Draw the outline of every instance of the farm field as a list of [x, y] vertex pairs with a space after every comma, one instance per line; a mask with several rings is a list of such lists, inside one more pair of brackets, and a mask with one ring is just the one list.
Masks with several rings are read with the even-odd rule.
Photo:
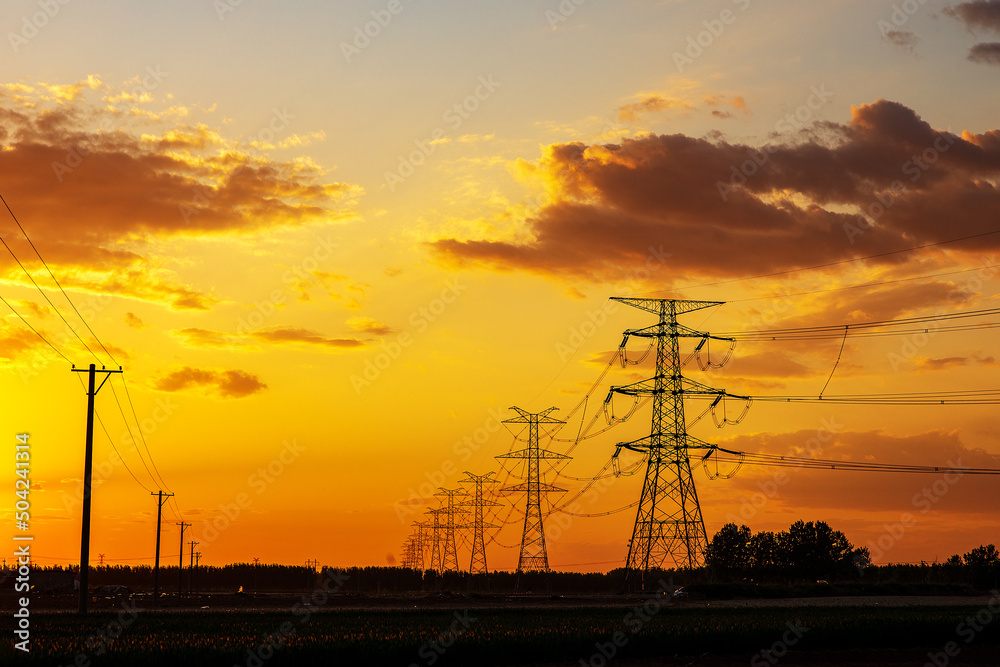
[[[589, 665], [617, 664], [634, 666], [671, 665], [925, 664], [935, 654], [951, 664], [1000, 665], [1000, 622], [985, 604], [896, 604], [888, 598], [866, 604], [822, 606], [801, 600], [771, 601], [767, 604], [701, 603], [671, 605], [654, 598], [610, 606], [560, 604], [546, 607], [427, 606], [413, 609], [295, 607], [282, 609], [121, 611], [96, 611], [83, 622], [73, 613], [40, 612], [32, 616], [32, 653], [15, 655], [9, 643], [0, 650], [2, 664], [47, 665], [243, 665], [250, 667], [289, 665]], [[953, 656], [944, 654], [951, 641]]]

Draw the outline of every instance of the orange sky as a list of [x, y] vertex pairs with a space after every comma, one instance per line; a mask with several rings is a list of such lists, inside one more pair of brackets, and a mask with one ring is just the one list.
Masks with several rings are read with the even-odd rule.
[[[92, 14], [67, 4], [0, 64], [0, 191], [106, 351], [81, 323], [9, 216], [0, 220], [0, 234], [94, 355], [88, 352], [8, 253], [0, 258], [0, 295], [71, 361], [61, 359], [8, 309], [0, 322], [1, 432], [32, 434], [32, 520], [39, 563], [74, 563], [78, 558], [86, 396], [68, 366], [116, 361], [126, 368], [98, 396], [92, 551], [114, 562], [151, 563], [157, 488], [177, 494], [165, 509], [164, 558], [176, 559], [179, 521], [189, 521], [205, 562], [264, 561], [358, 565], [396, 563], [412, 522], [437, 503], [426, 490], [501, 467], [493, 457], [521, 446], [500, 423], [510, 406], [568, 414], [602, 372], [626, 329], [652, 325], [649, 314], [606, 301], [611, 295], [718, 300], [728, 304], [682, 317], [685, 325], [708, 332], [849, 323], [996, 307], [998, 229], [1000, 134], [996, 117], [999, 16], [992, 4], [968, 2], [894, 18], [893, 3], [658, 3], [633, 0], [625, 11], [597, 4], [491, 7], [407, 5], [357, 53], [345, 48], [383, 6], [292, 9], [264, 2], [220, 13], [187, 0], [165, 15], [115, 2]], [[797, 519], [826, 521], [883, 561], [940, 560], [998, 539], [994, 479], [747, 468], [725, 481], [694, 471], [708, 533], [735, 519], [757, 530], [780, 530]], [[757, 402], [741, 424], [718, 430], [705, 418], [691, 433], [729, 449], [882, 462], [1000, 468], [998, 420], [991, 406], [871, 407]], [[992, 330], [848, 340], [828, 393], [995, 389], [1000, 356]], [[840, 340], [740, 343], [727, 367], [706, 374], [690, 364], [690, 378], [740, 394], [816, 394], [831, 373]], [[635, 511], [591, 518], [554, 514], [547, 520], [552, 567], [579, 570], [611, 569], [623, 561]], [[628, 422], [575, 448], [564, 475], [589, 479], [608, 461], [616, 443], [649, 433], [648, 406]], [[637, 367], [613, 368], [550, 446], [558, 452], [596, 412], [608, 389], [649, 375], [649, 359]], [[640, 475], [607, 480], [580, 500], [579, 514], [612, 511], [638, 499]], [[494, 522], [508, 521], [487, 551], [490, 567], [513, 568], [521, 529], [506, 505]], [[15, 1], [13, 35], [37, 7]], [[900, 538], [884, 539], [905, 512], [917, 518]], [[573, 495], [584, 482], [549, 476]], [[12, 462], [0, 478], [14, 484]], [[689, 421], [705, 406], [691, 403]]]

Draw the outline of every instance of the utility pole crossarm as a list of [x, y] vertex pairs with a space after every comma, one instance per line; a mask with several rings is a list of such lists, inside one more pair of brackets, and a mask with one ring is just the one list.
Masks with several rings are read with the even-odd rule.
[[708, 301], [690, 301], [634, 298], [624, 297], [611, 297], [611, 300], [617, 301], [648, 312], [659, 315], [663, 310], [666, 304], [673, 304], [673, 314], [679, 315], [709, 307], [722, 305], [726, 302]]

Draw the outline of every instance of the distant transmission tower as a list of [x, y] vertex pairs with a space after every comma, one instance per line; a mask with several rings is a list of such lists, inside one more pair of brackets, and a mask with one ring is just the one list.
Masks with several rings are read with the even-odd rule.
[[455, 502], [456, 498], [468, 495], [464, 489], [441, 489], [433, 495], [446, 499], [448, 503], [440, 510], [445, 519], [444, 550], [442, 564], [442, 571], [460, 571], [457, 555], [456, 529], [465, 527], [455, 522], [456, 515], [468, 512]]
[[430, 569], [440, 572], [442, 569], [442, 560], [441, 547], [443, 527], [441, 523], [441, 517], [445, 510], [443, 509], [427, 509], [427, 512], [431, 514], [433, 518], [431, 526], [431, 554]]
[[426, 547], [426, 533], [423, 531], [428, 522], [413, 522], [416, 531], [412, 537], [414, 545], [414, 554], [412, 568], [422, 571], [425, 569], [425, 560], [424, 556]]
[[655, 339], [657, 350], [655, 376], [626, 386], [612, 387], [610, 392], [634, 396], [651, 395], [653, 404], [651, 435], [628, 443], [618, 443], [614, 457], [618, 456], [623, 448], [646, 454], [648, 458], [646, 474], [625, 566], [625, 588], [645, 588], [645, 575], [648, 570], [661, 567], [667, 556], [671, 557], [675, 566], [694, 568], [702, 564], [707, 541], [706, 533], [690, 466], [689, 449], [715, 450], [714, 446], [687, 435], [684, 413], [684, 394], [729, 395], [683, 377], [679, 352], [679, 337], [726, 340], [693, 330], [677, 323], [678, 315], [721, 304], [721, 302], [624, 298], [612, 297], [617, 301], [657, 315], [660, 322], [647, 328], [626, 331], [623, 346], [630, 335]]
[[525, 483], [504, 487], [501, 491], [506, 494], [527, 492], [525, 517], [517, 571], [549, 571], [541, 508], [541, 497], [543, 493], [558, 492], [565, 492], [565, 490], [540, 481], [540, 463], [541, 459], [552, 460], [563, 460], [571, 457], [539, 448], [539, 424], [562, 424], [566, 423], [547, 415], [558, 408], [553, 407], [536, 414], [530, 413], [516, 407], [511, 407], [520, 417], [505, 420], [503, 424], [529, 424], [528, 448], [495, 457], [499, 459], [526, 459]]
[[502, 504], [483, 497], [483, 484], [495, 484], [499, 481], [493, 478], [494, 473], [490, 472], [484, 475], [475, 475], [466, 471], [467, 478], [459, 481], [460, 483], [475, 484], [475, 489], [472, 499], [459, 504], [473, 508], [474, 516], [473, 526], [474, 530], [470, 568], [470, 574], [483, 574], [488, 573], [485, 548], [484, 533], [484, 528], [493, 528], [497, 525], [484, 523], [483, 508], [500, 506]]

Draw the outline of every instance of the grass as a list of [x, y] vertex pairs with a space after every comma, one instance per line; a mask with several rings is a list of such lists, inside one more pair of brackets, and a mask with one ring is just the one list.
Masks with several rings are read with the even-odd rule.
[[[508, 665], [523, 662], [563, 661], [574, 665], [591, 659], [600, 645], [611, 647], [616, 631], [622, 647], [614, 649], [620, 657], [662, 657], [709, 654], [752, 656], [788, 635], [789, 623], [806, 629], [792, 650], [822, 650], [852, 648], [938, 648], [953, 640], [964, 646], [964, 636], [958, 633], [959, 623], [984, 610], [980, 607], [911, 607], [659, 608], [651, 601], [646, 608], [497, 609], [447, 610], [378, 611], [336, 610], [293, 613], [289, 611], [245, 612], [142, 612], [113, 639], [106, 633], [117, 634], [116, 613], [98, 613], [81, 620], [72, 614], [37, 614], [32, 617], [32, 647], [29, 656], [14, 650], [8, 641], [0, 649], [0, 663], [18, 665], [80, 665], [76, 655], [83, 653], [96, 666], [244, 665], [248, 667], [296, 665]], [[1000, 645], [1000, 619], [995, 619], [974, 636], [976, 645]], [[273, 636], [278, 649], [253, 652]], [[88, 637], [104, 633], [105, 643], [85, 643]], [[430, 642], [448, 646], [441, 654]]]

